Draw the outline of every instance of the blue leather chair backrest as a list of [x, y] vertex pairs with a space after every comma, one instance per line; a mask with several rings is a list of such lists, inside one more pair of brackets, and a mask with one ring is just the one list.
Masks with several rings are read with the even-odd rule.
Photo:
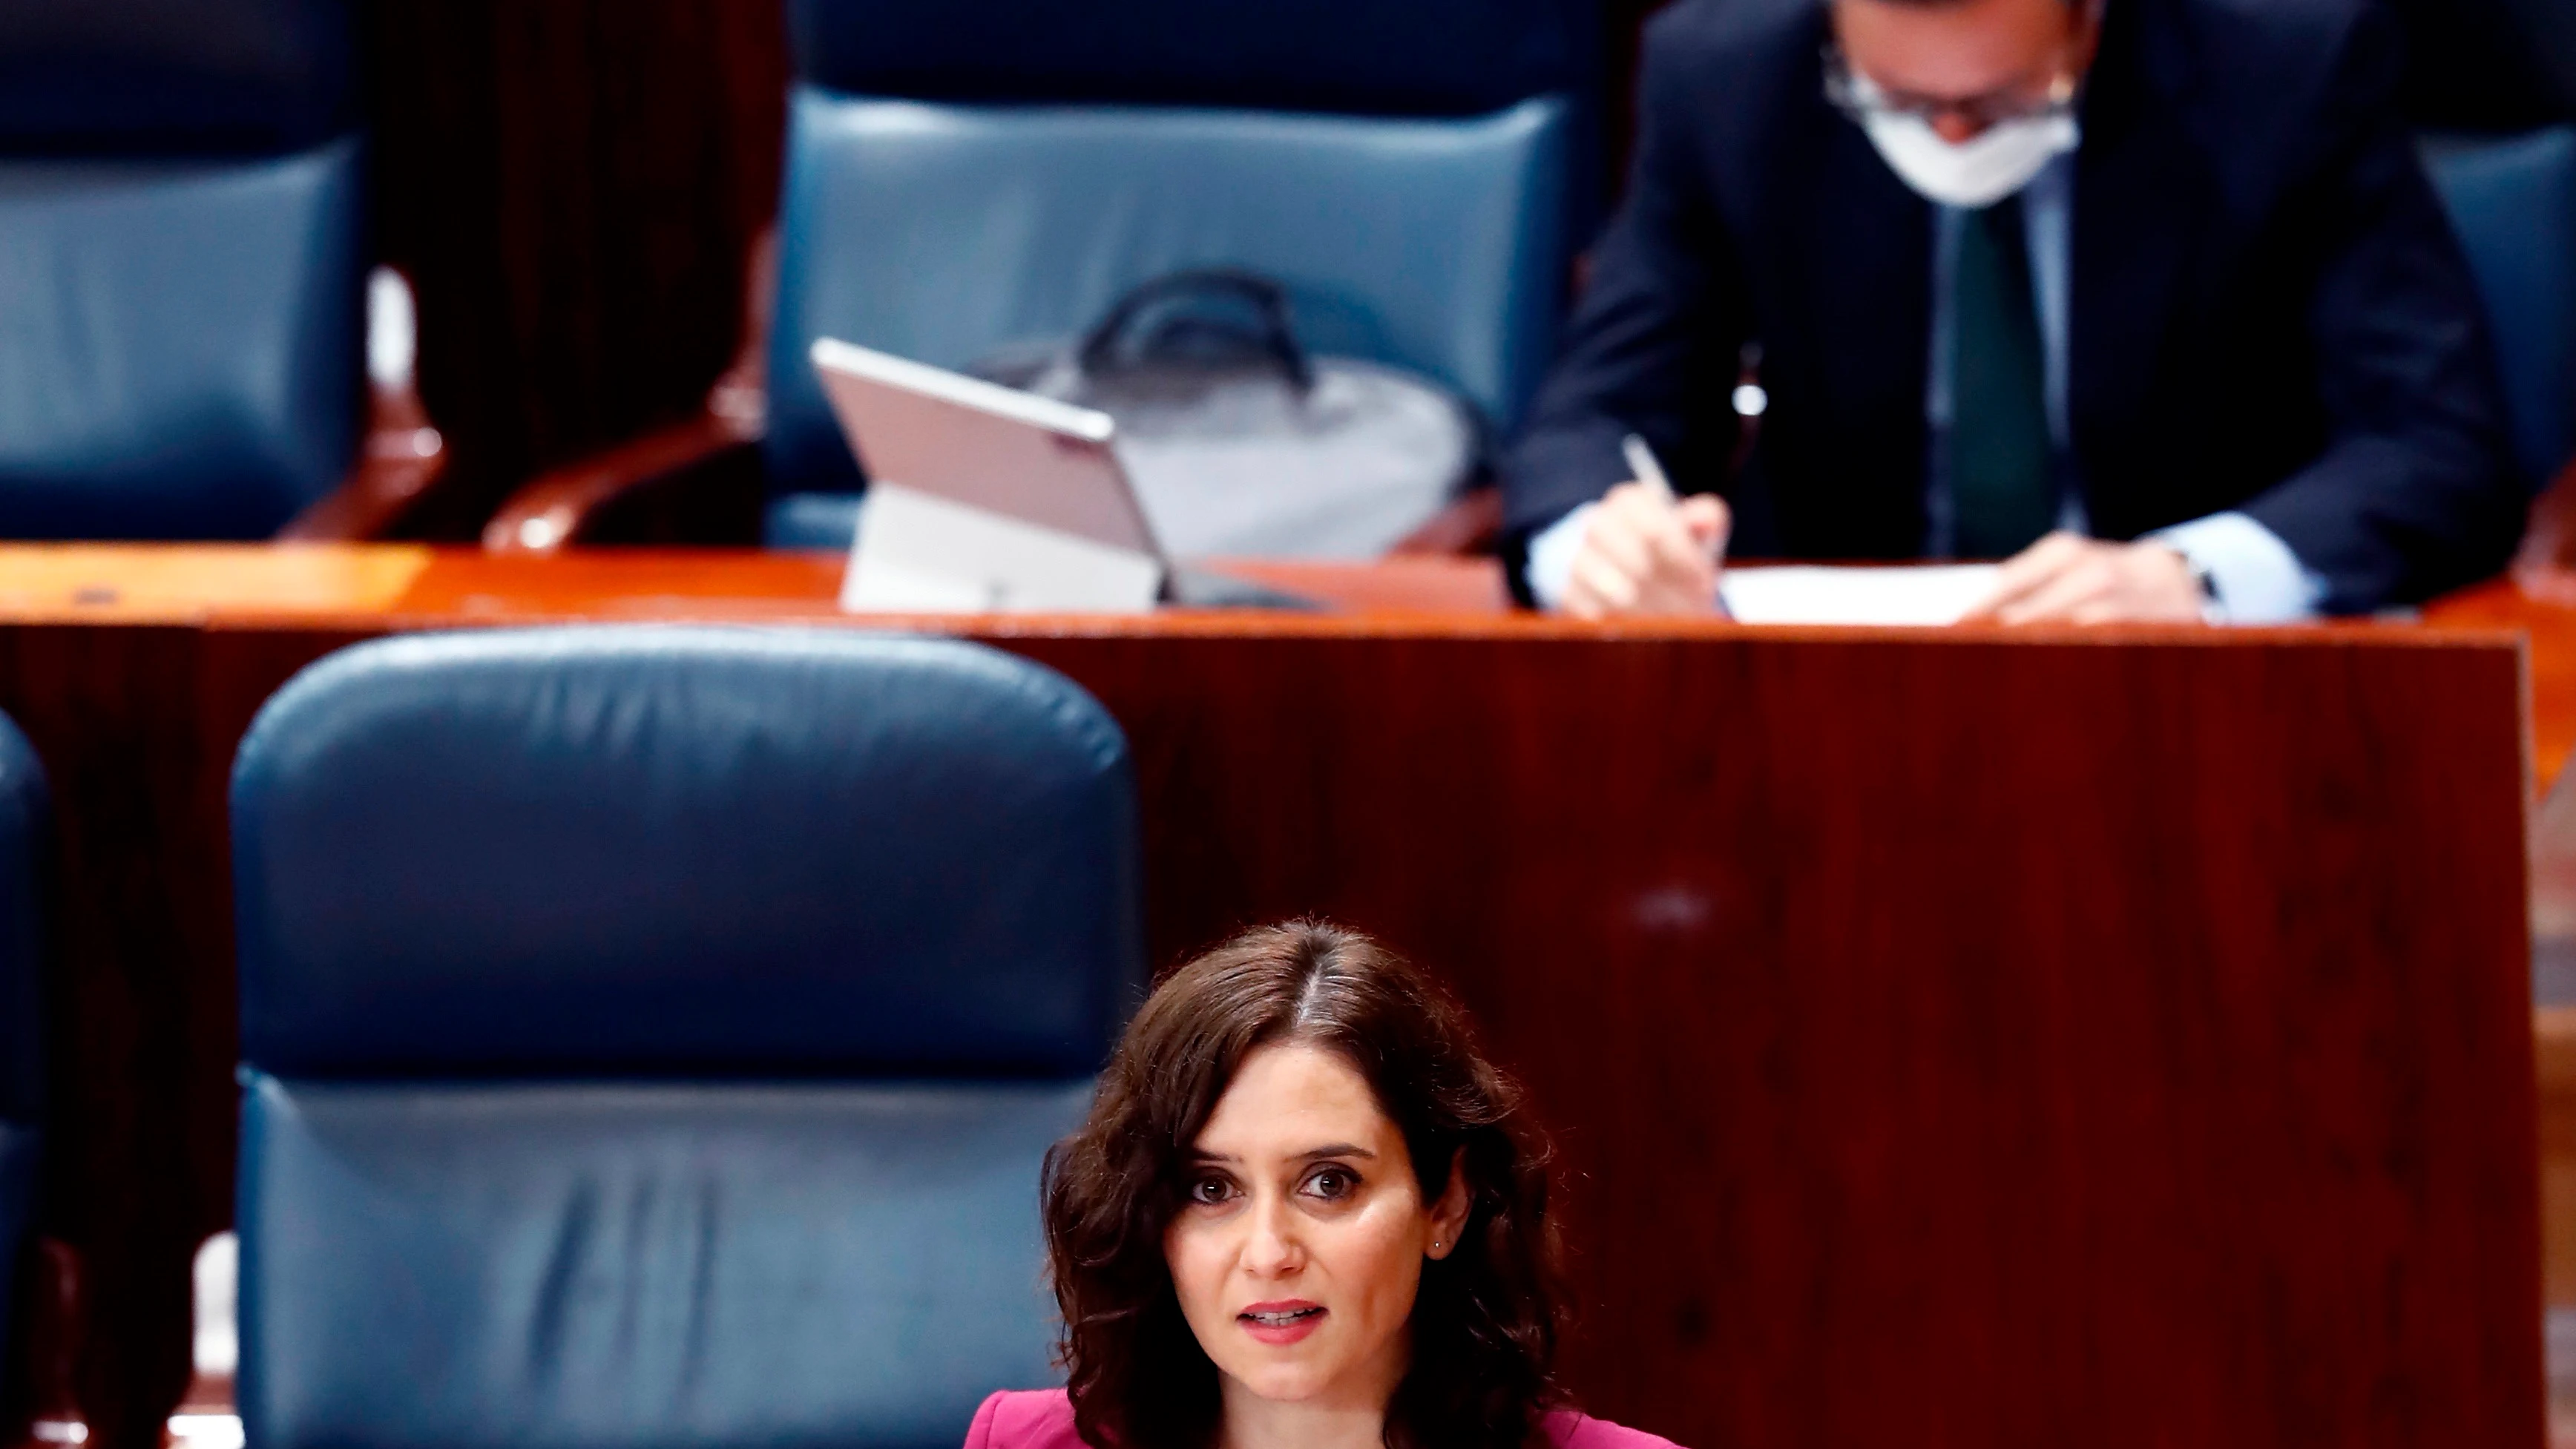
[[246, 1087], [240, 1179], [242, 1414], [258, 1449], [703, 1449], [954, 1445], [983, 1393], [1052, 1382], [1035, 1187], [1044, 1149], [1081, 1120], [1095, 1072], [1141, 987], [1132, 770], [1121, 733], [1097, 703], [1058, 674], [977, 645], [850, 633], [651, 628], [425, 636], [358, 646], [299, 675], [262, 713], [236, 761], [233, 801]]
[[1379, 115], [1481, 116], [1542, 94], [1582, 99], [1599, 90], [1602, 25], [1596, 0], [1125, 0], [1106, 6], [1051, 0], [790, 0], [789, 18], [799, 77], [840, 93], [960, 101], [1216, 106]]
[[2489, 312], [2512, 413], [2518, 458], [2533, 485], [2546, 487], [2576, 453], [2576, 127], [2559, 126], [2503, 140], [2433, 137], [2424, 145], [2430, 170], [2452, 217]]
[[0, 537], [262, 539], [340, 482], [357, 449], [362, 399], [363, 266], [358, 142], [346, 139], [288, 157], [184, 162], [0, 161], [0, 418]]
[[1061, 676], [1005, 654], [952, 641], [839, 632], [642, 628], [473, 633], [399, 638], [346, 650], [299, 675], [266, 706], [238, 753], [232, 797], [243, 1055], [254, 1067], [287, 1076], [940, 1075], [1075, 1077], [1096, 1069], [1125, 1016], [1140, 957], [1131, 770], [1120, 730], [1095, 701]]
[[1131, 286], [1181, 268], [1227, 265], [1269, 274], [1289, 287], [1299, 330], [1314, 349], [1403, 365], [1453, 385], [1506, 429], [1516, 420], [1547, 362], [1567, 262], [1561, 217], [1568, 137], [1566, 102], [1546, 97], [1467, 119], [1380, 118], [1238, 110], [963, 105], [848, 97], [805, 84], [792, 97], [779, 297], [770, 358], [769, 479], [775, 492], [854, 492], [862, 480], [814, 379], [806, 349], [826, 335], [948, 367], [966, 366], [1002, 344], [1079, 333]]
[[270, 154], [309, 149], [355, 125], [354, 0], [9, 0], [0, 6], [0, 155], [112, 154], [137, 155]]
[[0, 538], [261, 539], [341, 482], [356, 453], [361, 417], [362, 252], [354, 0], [8, 0], [0, 5]]
[[44, 1010], [45, 885], [51, 822], [43, 769], [15, 724], [0, 716], [0, 1363], [12, 1363], [7, 1306], [15, 1303], [13, 1277], [31, 1223], [42, 1156], [47, 1063]]

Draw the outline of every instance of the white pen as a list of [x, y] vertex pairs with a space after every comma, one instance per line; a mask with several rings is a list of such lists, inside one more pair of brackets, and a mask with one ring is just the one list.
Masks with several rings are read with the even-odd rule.
[[[1625, 460], [1635, 480], [1646, 488], [1668, 507], [1677, 506], [1678, 498], [1666, 473], [1651, 447], [1641, 435], [1631, 432], [1623, 438], [1622, 447]], [[1733, 618], [1721, 588], [1714, 602], [1721, 617]]]
[[1668, 477], [1650, 446], [1641, 435], [1630, 433], [1623, 440], [1622, 447], [1625, 460], [1634, 478], [1669, 506], [1677, 503], [1678, 499]]

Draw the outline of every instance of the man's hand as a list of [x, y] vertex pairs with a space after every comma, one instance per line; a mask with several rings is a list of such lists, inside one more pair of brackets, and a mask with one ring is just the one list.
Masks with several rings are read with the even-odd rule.
[[2050, 534], [2002, 566], [1997, 592], [1968, 616], [1969, 622], [2040, 623], [2200, 622], [2204, 616], [2203, 589], [2181, 553], [2156, 542], [2111, 543], [2062, 532]]
[[1566, 612], [1583, 619], [1655, 614], [1709, 614], [1716, 611], [1719, 572], [1732, 522], [1726, 503], [1713, 496], [1693, 496], [1673, 503], [1647, 484], [1632, 482], [1611, 490], [1591, 517], [1561, 605]]

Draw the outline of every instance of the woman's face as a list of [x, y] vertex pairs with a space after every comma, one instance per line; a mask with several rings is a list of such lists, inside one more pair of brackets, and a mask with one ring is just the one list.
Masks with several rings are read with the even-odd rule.
[[1166, 1234], [1165, 1250], [1180, 1306], [1200, 1345], [1224, 1376], [1229, 1398], [1242, 1391], [1266, 1400], [1381, 1411], [1407, 1368], [1407, 1326], [1425, 1260], [1453, 1252], [1468, 1202], [1463, 1173], [1454, 1168], [1440, 1200], [1426, 1203], [1402, 1136], [1358, 1073], [1338, 1054], [1303, 1045], [1261, 1047], [1246, 1058], [1197, 1140], [1182, 1207]]

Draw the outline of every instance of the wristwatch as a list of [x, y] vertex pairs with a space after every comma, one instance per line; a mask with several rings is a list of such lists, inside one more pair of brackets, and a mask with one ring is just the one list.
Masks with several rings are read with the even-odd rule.
[[2188, 553], [2177, 550], [2200, 593], [2202, 619], [2204, 623], [2219, 624], [2227, 622], [2227, 610], [2213, 573], [2206, 565]]

